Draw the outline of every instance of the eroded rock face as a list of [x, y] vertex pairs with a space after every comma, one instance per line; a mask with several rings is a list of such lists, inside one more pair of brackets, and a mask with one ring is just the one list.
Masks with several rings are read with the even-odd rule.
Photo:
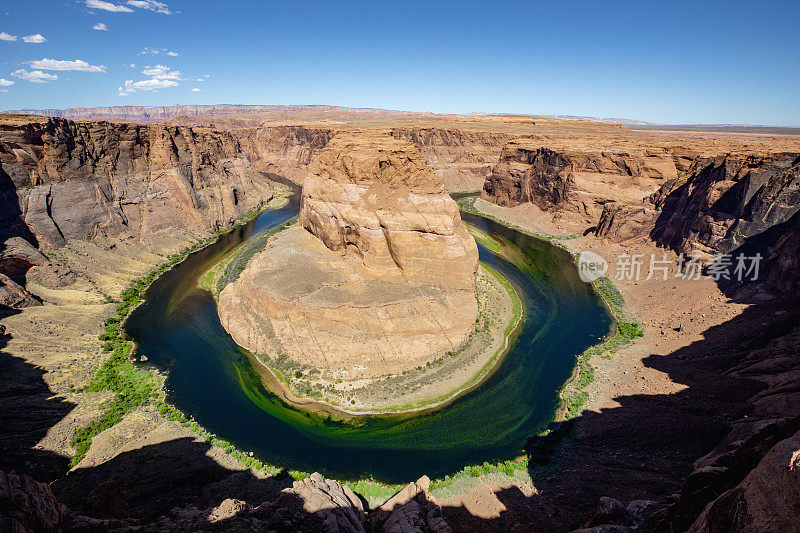
[[719, 157], [698, 159], [692, 166], [687, 176], [671, 184], [655, 201], [656, 206], [662, 213], [650, 236], [657, 242], [687, 253], [726, 253], [743, 244], [745, 240], [789, 219], [800, 210], [800, 155], [791, 153], [756, 156], [752, 155], [728, 154]]
[[800, 211], [800, 155], [794, 152], [761, 154], [728, 152], [717, 155], [697, 155], [684, 148], [651, 150], [638, 153], [551, 149], [526, 142], [515, 141], [507, 144], [482, 191], [482, 197], [503, 206], [511, 207], [530, 202], [558, 217], [576, 214], [583, 219], [585, 230], [615, 243], [644, 237], [680, 253], [691, 254], [709, 261], [714, 254], [734, 253], [744, 247], [765, 257], [766, 287], [781, 295], [799, 295], [796, 252], [799, 248], [797, 215]]
[[229, 133], [200, 128], [97, 122], [76, 122], [60, 119], [32, 119], [26, 122], [6, 120], [0, 127], [0, 211], [4, 211], [0, 238], [33, 235], [40, 247], [59, 247], [68, 239], [84, 239], [122, 236], [148, 242], [159, 235], [180, 232], [197, 233], [225, 226], [272, 197], [272, 183], [256, 171], [242, 153], [237, 139]]
[[417, 146], [428, 164], [432, 168], [447, 190], [453, 192], [480, 190], [486, 178], [491, 174], [492, 168], [496, 163], [504, 146], [510, 139], [510, 135], [494, 131], [474, 131], [449, 128], [409, 126], [391, 129], [391, 135], [398, 139], [408, 141]]
[[316, 162], [320, 152], [334, 135], [334, 131], [326, 128], [314, 128], [302, 126], [264, 126], [254, 129], [237, 131], [236, 134], [243, 152], [254, 167], [261, 171], [272, 172], [289, 178], [301, 184], [309, 172], [310, 166]]
[[502, 206], [513, 207], [530, 201], [545, 211], [570, 212], [582, 218], [587, 224], [596, 222], [606, 204], [611, 201], [636, 202], [656, 191], [665, 180], [674, 179], [679, 171], [682, 160], [663, 150], [653, 150], [636, 153], [620, 151], [606, 151], [551, 149], [531, 141], [513, 141], [504, 147], [499, 160], [486, 180], [481, 194], [484, 199]]
[[62, 520], [66, 509], [58, 501], [51, 490], [46, 484], [38, 482], [27, 476], [0, 471], [0, 530], [5, 531], [23, 532], [44, 531], [56, 531]]
[[342, 250], [358, 255], [367, 268], [393, 275], [398, 271], [409, 281], [463, 289], [474, 288], [477, 268], [477, 247], [461, 221], [457, 204], [445, 193], [441, 183], [413, 145], [386, 136], [361, 137], [339, 134], [321, 152], [315, 175], [305, 179], [299, 223], [317, 237], [332, 251]]
[[765, 280], [767, 287], [775, 293], [780, 294], [800, 296], [800, 211], [783, 225], [785, 231], [768, 250], [766, 256], [765, 272], [766, 276]]
[[4, 274], [0, 273], [0, 313], [4, 306], [11, 308], [21, 308], [41, 305], [41, 303], [22, 286], [18, 284]]
[[429, 491], [430, 480], [426, 475], [415, 482], [408, 485], [378, 508], [371, 517], [376, 526], [374, 530], [379, 530], [383, 533], [451, 533], [452, 530], [443, 517], [441, 508]]
[[542, 205], [556, 205], [566, 200], [572, 191], [574, 181], [571, 161], [563, 155], [546, 148], [535, 149], [514, 143], [510, 143], [502, 151], [499, 163], [495, 167], [484, 185], [482, 196], [500, 205], [512, 207], [525, 202], [532, 202]]
[[265, 355], [272, 359], [286, 356], [293, 361], [322, 370], [325, 378], [348, 381], [400, 372], [423, 365], [448, 351], [456, 351], [472, 329], [477, 312], [475, 289], [445, 289], [432, 285], [406, 282], [400, 274], [390, 275], [365, 268], [356, 254], [346, 256], [328, 249], [324, 244], [301, 227], [295, 226], [279, 234], [262, 253], [253, 258], [238, 280], [230, 284], [220, 293], [218, 307], [221, 323], [237, 343], [254, 353]]
[[275, 498], [254, 504], [231, 498], [225, 499], [214, 507], [202, 509], [192, 504], [175, 507], [165, 516], [129, 518], [127, 503], [107, 483], [95, 488], [90, 506], [82, 510], [72, 509], [61, 504], [46, 484], [37, 482], [27, 476], [0, 471], [0, 530], [25, 533], [58, 531], [69, 532], [104, 531], [124, 532], [139, 531], [319, 531], [329, 533], [366, 533], [367, 512], [360, 498], [347, 487], [316, 473], [284, 489]]
[[692, 533], [719, 531], [796, 531], [800, 522], [800, 432], [780, 442], [771, 449], [739, 485], [710, 502], [688, 531]]

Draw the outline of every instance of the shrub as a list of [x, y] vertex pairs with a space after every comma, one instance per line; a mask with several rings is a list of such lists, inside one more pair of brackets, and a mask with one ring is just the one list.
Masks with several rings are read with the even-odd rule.
[[621, 336], [631, 339], [642, 337], [644, 334], [642, 327], [637, 323], [623, 322], [619, 324], [619, 329]]

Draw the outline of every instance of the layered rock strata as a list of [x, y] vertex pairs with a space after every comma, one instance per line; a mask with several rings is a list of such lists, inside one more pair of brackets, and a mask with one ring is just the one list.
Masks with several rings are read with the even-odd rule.
[[57, 248], [70, 239], [91, 239], [121, 237], [149, 242], [161, 235], [177, 232], [199, 233], [228, 225], [249, 210], [257, 208], [272, 196], [272, 182], [253, 168], [241, 151], [238, 140], [229, 133], [199, 128], [100, 122], [74, 122], [66, 120], [25, 117], [3, 117], [0, 127], [0, 197], [3, 237], [22, 236], [44, 247]]
[[332, 251], [348, 251], [359, 257], [367, 269], [393, 277], [400, 273], [407, 281], [432, 284], [450, 288], [474, 289], [477, 264], [477, 247], [461, 221], [457, 204], [444, 192], [443, 186], [412, 145], [385, 136], [363, 139], [357, 135], [340, 135], [332, 140], [320, 156], [316, 174], [307, 178], [303, 188], [299, 223], [317, 237]]
[[429, 165], [448, 191], [455, 192], [480, 190], [485, 180], [490, 174], [504, 146], [511, 138], [510, 134], [494, 131], [471, 131], [454, 128], [409, 126], [391, 129], [391, 135], [398, 139], [408, 141], [416, 145]]
[[499, 159], [483, 186], [482, 197], [501, 206], [512, 207], [529, 202], [546, 211], [569, 213], [587, 223], [596, 222], [606, 204], [613, 201], [638, 202], [642, 197], [653, 193], [667, 180], [676, 178], [683, 161], [662, 150], [644, 150], [639, 152], [551, 149], [531, 141], [513, 141], [504, 147]]
[[525, 142], [510, 142], [505, 147], [482, 191], [482, 197], [501, 206], [514, 207], [529, 202], [553, 216], [582, 221], [583, 230], [616, 243], [644, 237], [681, 253], [691, 254], [709, 260], [715, 255], [746, 249], [764, 255], [769, 273], [766, 285], [778, 291], [795, 291], [796, 278], [786, 273], [796, 264], [790, 251], [795, 249], [793, 218], [800, 210], [800, 154], [792, 152], [757, 154], [733, 152], [716, 155], [694, 155], [688, 149], [652, 150], [639, 153], [552, 149]]
[[254, 257], [237, 281], [227, 286], [219, 296], [219, 312], [223, 326], [239, 344], [253, 352], [274, 358], [283, 356], [322, 371], [323, 375], [347, 381], [396, 373], [423, 365], [463, 344], [474, 325], [477, 314], [476, 290], [477, 246], [460, 219], [458, 209], [412, 145], [384, 136], [359, 139], [344, 135], [335, 137], [321, 153], [315, 175], [305, 178], [299, 224], [279, 234], [262, 253]]

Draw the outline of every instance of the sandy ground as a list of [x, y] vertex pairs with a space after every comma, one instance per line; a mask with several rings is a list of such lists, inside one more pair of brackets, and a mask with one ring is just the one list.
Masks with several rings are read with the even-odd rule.
[[[116, 304], [104, 302], [106, 294], [116, 296], [135, 278], [152, 268], [165, 258], [132, 245], [125, 245], [125, 255], [115, 260], [111, 252], [102, 252], [96, 243], [73, 241], [58, 252], [57, 259], [80, 274], [75, 284], [60, 289], [48, 288], [32, 283], [31, 290], [46, 302], [41, 306], [27, 308], [0, 321], [10, 336], [3, 352], [32, 372], [37, 369], [51, 394], [68, 408], [65, 416], [49, 429], [35, 445], [39, 449], [67, 458], [73, 453], [68, 443], [74, 429], [84, 426], [99, 416], [101, 403], [111, 396], [106, 392], [81, 392], [108, 355], [102, 352], [98, 336], [102, 331], [105, 319], [115, 314]], [[102, 434], [97, 440], [102, 443]]]

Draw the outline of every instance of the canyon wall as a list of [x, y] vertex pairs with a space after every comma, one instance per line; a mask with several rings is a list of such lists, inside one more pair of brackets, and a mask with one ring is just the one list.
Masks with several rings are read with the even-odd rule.
[[530, 141], [513, 141], [504, 146], [499, 159], [483, 186], [482, 197], [501, 206], [512, 207], [529, 202], [546, 211], [570, 212], [577, 219], [589, 224], [597, 221], [605, 205], [614, 201], [630, 203], [656, 191], [664, 181], [675, 179], [685, 164], [684, 159], [658, 149], [642, 150], [638, 152], [552, 149]]
[[55, 118], [2, 116], [0, 120], [0, 305], [15, 307], [38, 305], [38, 300], [26, 290], [26, 273], [35, 267], [50, 287], [61, 287], [74, 281], [75, 274], [44, 257], [39, 249], [49, 253], [60, 248], [72, 240], [97, 243], [111, 248], [118, 242], [135, 245], [143, 253], [172, 253], [196, 238], [229, 225], [249, 211], [258, 209], [273, 197], [274, 183], [251, 165], [234, 134], [204, 128], [100, 122], [76, 122]]
[[403, 127], [392, 129], [390, 133], [395, 138], [413, 143], [417, 146], [429, 166], [434, 169], [436, 175], [443, 184], [448, 192], [454, 192], [480, 190], [497, 160], [504, 145], [511, 139], [512, 135], [503, 132], [429, 127]]
[[316, 160], [320, 152], [327, 144], [333, 136], [336, 131], [326, 128], [317, 128], [302, 126], [265, 126], [257, 128], [237, 130], [235, 134], [240, 144], [243, 153], [256, 169], [287, 177], [298, 183], [302, 183], [310, 171], [310, 167]]
[[653, 199], [654, 205], [661, 213], [651, 233], [652, 240], [681, 252], [714, 253], [727, 253], [739, 247], [749, 238], [762, 233], [769, 228], [787, 221], [800, 210], [800, 153], [784, 153], [764, 155], [732, 154], [728, 153], [714, 158], [701, 158], [694, 162], [685, 177], [670, 184]]
[[272, 196], [272, 182], [255, 170], [241, 151], [238, 140], [229, 133], [197, 128], [94, 122], [71, 122], [60, 118], [14, 125], [0, 125], [0, 183], [4, 216], [1, 227], [7, 236], [33, 236], [40, 246], [54, 248], [63, 245], [68, 239], [129, 238], [145, 243], [153, 242], [157, 235], [180, 231], [194, 234], [227, 226], [249, 210], [256, 209]]
[[787, 273], [788, 254], [791, 243], [778, 242], [775, 236], [757, 247], [753, 242], [770, 229], [784, 224], [800, 211], [800, 154], [783, 152], [762, 154], [728, 152], [713, 156], [694, 155], [690, 149], [617, 152], [553, 149], [512, 141], [505, 146], [498, 162], [485, 182], [481, 197], [500, 205], [512, 208], [529, 202], [544, 211], [583, 222], [585, 230], [614, 243], [643, 237], [681, 253], [693, 254], [707, 259], [716, 254], [733, 252], [748, 244], [752, 251], [770, 255], [772, 268], [768, 283], [777, 289], [794, 286], [792, 280], [778, 281], [779, 272]]

